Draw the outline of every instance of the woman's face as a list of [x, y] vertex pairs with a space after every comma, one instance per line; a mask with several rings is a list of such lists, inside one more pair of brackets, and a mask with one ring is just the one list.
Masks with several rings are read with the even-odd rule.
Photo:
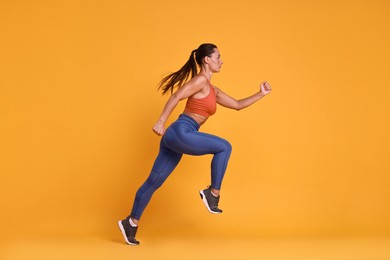
[[221, 59], [219, 50], [217, 48], [213, 49], [215, 50], [208, 59], [208, 64], [210, 68], [213, 73], [218, 72], [220, 72], [221, 67], [223, 63], [222, 59]]

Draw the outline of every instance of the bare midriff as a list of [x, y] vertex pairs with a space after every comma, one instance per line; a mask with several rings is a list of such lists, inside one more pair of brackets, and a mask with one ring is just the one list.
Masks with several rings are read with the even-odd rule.
[[183, 113], [191, 117], [192, 118], [200, 125], [204, 124], [207, 120], [208, 118], [204, 116], [189, 112], [185, 112]]

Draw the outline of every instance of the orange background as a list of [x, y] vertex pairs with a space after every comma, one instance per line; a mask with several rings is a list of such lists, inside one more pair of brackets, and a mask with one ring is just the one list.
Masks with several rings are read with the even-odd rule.
[[[389, 133], [390, 1], [257, 1], [245, 0], [238, 3], [220, 0], [189, 2], [173, 0], [163, 1], [36, 1], [1, 1], [0, 6], [0, 52], [1, 224], [2, 239], [18, 236], [20, 231], [14, 228], [22, 224], [24, 236], [63, 234], [98, 234], [120, 236], [115, 223], [130, 212], [135, 192], [147, 177], [157, 152], [159, 139], [151, 130], [167, 99], [155, 90], [162, 75], [179, 69], [186, 61], [191, 51], [203, 42], [212, 42], [218, 46], [224, 62], [221, 73], [214, 76], [211, 82], [232, 96], [241, 98], [256, 92], [262, 80], [268, 80], [273, 88], [272, 93], [251, 107], [239, 112], [219, 107], [217, 113], [200, 130], [227, 138], [233, 144], [233, 152], [224, 181], [220, 206], [225, 212], [217, 217], [206, 212], [197, 192], [209, 183], [209, 167], [211, 156], [195, 157], [186, 156], [162, 188], [155, 194], [142, 219], [139, 238], [158, 237], [166, 231], [168, 222], [170, 232], [201, 234], [217, 233], [228, 236], [238, 235], [268, 237], [321, 235], [388, 235], [390, 231], [390, 167], [388, 161], [390, 142]], [[184, 101], [169, 118], [170, 123], [182, 112]]]

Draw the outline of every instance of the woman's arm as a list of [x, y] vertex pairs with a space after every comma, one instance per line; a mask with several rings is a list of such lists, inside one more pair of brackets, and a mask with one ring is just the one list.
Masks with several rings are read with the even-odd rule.
[[268, 94], [269, 94], [272, 89], [269, 83], [267, 82], [263, 82], [260, 86], [260, 91], [248, 97], [238, 100], [237, 100], [220, 90], [220, 89], [216, 88], [217, 94], [217, 103], [223, 106], [231, 109], [240, 110], [249, 106], [256, 102], [263, 97]]
[[158, 135], [163, 135], [165, 131], [165, 124], [170, 115], [179, 102], [180, 101], [189, 97], [202, 90], [207, 83], [207, 79], [204, 77], [196, 76], [181, 87], [173, 94], [171, 96], [166, 103], [161, 114], [159, 119], [155, 125], [154, 124], [153, 131]]

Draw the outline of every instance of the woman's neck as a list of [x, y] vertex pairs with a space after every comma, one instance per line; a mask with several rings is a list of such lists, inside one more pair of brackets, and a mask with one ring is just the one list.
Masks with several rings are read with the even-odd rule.
[[212, 78], [213, 73], [209, 70], [202, 68], [200, 72], [198, 73], [202, 75], [204, 75], [210, 82], [211, 80], [211, 76]]

